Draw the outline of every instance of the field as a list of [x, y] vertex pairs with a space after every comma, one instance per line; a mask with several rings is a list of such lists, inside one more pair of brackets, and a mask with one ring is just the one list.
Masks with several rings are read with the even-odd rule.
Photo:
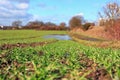
[[64, 40], [48, 39], [44, 39], [43, 37], [44, 35], [53, 34], [68, 34], [68, 32], [62, 31], [45, 31], [25, 30], [7, 30], [5, 31], [0, 31], [0, 80], [120, 80], [120, 49], [105, 48], [101, 48], [89, 46], [76, 42], [72, 40]]
[[6, 44], [10, 43], [8, 44], [19, 43], [27, 43], [36, 42], [47, 41], [41, 37], [48, 34], [65, 34], [68, 32], [62, 31], [43, 31], [29, 30], [8, 30], [2, 31], [1, 29], [0, 34], [0, 45], [2, 44]]

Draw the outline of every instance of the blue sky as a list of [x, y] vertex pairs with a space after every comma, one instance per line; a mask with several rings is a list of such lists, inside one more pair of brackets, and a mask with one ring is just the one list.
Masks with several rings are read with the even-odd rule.
[[12, 22], [16, 20], [20, 20], [24, 22], [22, 23], [25, 24], [30, 21], [38, 20], [46, 22], [53, 22], [57, 24], [64, 22], [68, 23], [71, 18], [72, 17], [76, 15], [82, 15], [86, 20], [90, 21], [94, 21], [98, 19], [98, 11], [100, 11], [103, 5], [104, 5], [108, 2], [110, 2], [110, 0], [0, 0], [0, 12], [1, 10], [0, 17], [0, 25], [11, 25]]

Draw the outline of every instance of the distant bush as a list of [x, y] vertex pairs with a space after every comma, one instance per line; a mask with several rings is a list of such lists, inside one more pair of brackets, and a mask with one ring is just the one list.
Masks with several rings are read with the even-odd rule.
[[83, 21], [84, 23], [84, 18], [81, 16], [74, 16], [70, 19], [69, 24], [69, 25], [71, 29], [77, 28], [81, 28], [82, 26]]
[[69, 30], [69, 27], [66, 27], [66, 26], [65, 22], [60, 23], [60, 25], [56, 25], [55, 23], [49, 22], [45, 22], [47, 23], [40, 21], [35, 21], [31, 22], [27, 22], [29, 23], [21, 29], [30, 29], [43, 30]]
[[83, 26], [83, 30], [88, 30], [90, 27], [96, 25], [93, 23], [85, 23]]

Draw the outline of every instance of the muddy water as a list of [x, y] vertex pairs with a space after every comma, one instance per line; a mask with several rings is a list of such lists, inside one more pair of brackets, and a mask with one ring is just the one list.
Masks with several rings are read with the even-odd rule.
[[54, 34], [50, 35], [47, 35], [42, 38], [48, 39], [52, 39], [63, 40], [71, 40], [72, 38], [68, 35], [63, 35]]

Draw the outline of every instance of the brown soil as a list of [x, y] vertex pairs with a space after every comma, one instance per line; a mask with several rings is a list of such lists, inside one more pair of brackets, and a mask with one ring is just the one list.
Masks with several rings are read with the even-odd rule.
[[52, 41], [46, 42], [40, 42], [28, 43], [23, 43], [11, 44], [2, 44], [4, 45], [0, 46], [0, 50], [5, 50], [12, 49], [16, 47], [24, 48], [25, 47], [31, 47], [42, 46], [46, 44], [52, 43], [58, 41], [56, 40]]
[[111, 76], [110, 75], [105, 68], [102, 67], [102, 68], [99, 67], [97, 63], [96, 63], [92, 60], [88, 58], [83, 54], [82, 54], [79, 56], [83, 59], [79, 60], [81, 61], [79, 62], [85, 66], [85, 68], [80, 74], [81, 77], [83, 75], [87, 72], [89, 72], [89, 74], [85, 76], [87, 79], [94, 80], [112, 80]]
[[11, 40], [17, 40], [24, 39], [28, 39], [40, 37], [41, 36], [33, 36], [33, 37], [21, 38], [16, 38], [4, 39], [0, 39], [0, 41]]
[[[81, 60], [80, 61], [81, 65], [85, 68], [79, 71], [81, 72], [77, 73], [80, 74], [78, 75], [82, 77], [83, 76], [88, 80], [112, 80], [111, 76], [110, 75], [107, 70], [103, 67], [99, 67], [97, 63], [96, 63], [92, 60], [88, 58], [87, 57], [86, 55], [82, 54], [80, 54]], [[66, 78], [66, 80], [71, 78], [72, 77], [71, 74], [67, 73], [65, 76], [60, 79], [60, 80], [64, 78], [65, 80]], [[64, 60], [63, 59], [62, 64], [67, 64], [66, 60]]]
[[[10, 71], [10, 67], [13, 67], [15, 68], [15, 70], [19, 69], [21, 67], [25, 67], [25, 72], [27, 72], [23, 74], [26, 74], [28, 76], [32, 75], [32, 73], [33, 75], [35, 71], [34, 66], [32, 62], [27, 62], [24, 64], [19, 63], [16, 61], [11, 61], [7, 60], [9, 61], [3, 62], [1, 63], [0, 67], [1, 71], [0, 69], [0, 74], [6, 74], [6, 76], [11, 76], [12, 73], [9, 71], [8, 73], [8, 68]], [[22, 70], [21, 73], [23, 73]], [[15, 66], [13, 66], [13, 65], [14, 65]]]

